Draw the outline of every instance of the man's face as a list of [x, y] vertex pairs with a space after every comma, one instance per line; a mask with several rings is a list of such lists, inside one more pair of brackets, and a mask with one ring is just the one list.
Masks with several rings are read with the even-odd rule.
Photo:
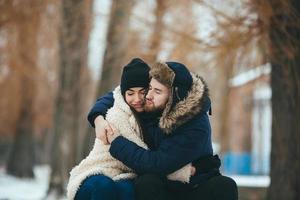
[[167, 102], [170, 95], [170, 89], [156, 80], [152, 78], [149, 84], [149, 90], [146, 96], [145, 111], [147, 112], [162, 111], [165, 107]]

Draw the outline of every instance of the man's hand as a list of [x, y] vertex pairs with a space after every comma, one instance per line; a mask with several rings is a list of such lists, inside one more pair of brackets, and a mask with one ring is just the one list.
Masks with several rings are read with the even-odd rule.
[[95, 122], [95, 127], [96, 137], [101, 140], [104, 144], [109, 144], [107, 136], [107, 134], [112, 133], [113, 131], [109, 124], [103, 117], [104, 116], [99, 116], [95, 119], [94, 124]]
[[107, 135], [107, 139], [110, 144], [112, 143], [114, 139], [120, 135], [117, 129], [112, 126], [110, 126], [112, 131], [108, 132], [107, 131], [106, 137]]

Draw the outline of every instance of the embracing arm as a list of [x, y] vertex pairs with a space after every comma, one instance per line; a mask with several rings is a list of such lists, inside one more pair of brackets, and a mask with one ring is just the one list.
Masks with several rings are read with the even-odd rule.
[[114, 103], [113, 93], [111, 92], [110, 92], [105, 95], [99, 98], [94, 105], [90, 111], [87, 118], [88, 118], [88, 120], [91, 125], [91, 126], [95, 127], [95, 119], [100, 115], [104, 117], [105, 117], [106, 114], [108, 109], [112, 107]]
[[[118, 136], [111, 144], [110, 151], [111, 155], [122, 162], [126, 165], [134, 170], [138, 173], [153, 173], [161, 175], [167, 175], [177, 170], [202, 156], [212, 154], [210, 134], [210, 130], [208, 130], [206, 125], [202, 126], [198, 124], [196, 127], [188, 123], [185, 127], [180, 129], [174, 135], [170, 136], [162, 141], [159, 147], [156, 151], [147, 150], [141, 147], [121, 136]], [[206, 123], [202, 121], [201, 123]]]

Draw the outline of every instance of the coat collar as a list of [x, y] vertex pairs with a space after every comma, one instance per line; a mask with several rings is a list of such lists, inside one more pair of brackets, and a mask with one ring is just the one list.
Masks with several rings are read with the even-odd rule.
[[114, 107], [118, 107], [119, 108], [124, 112], [129, 115], [132, 115], [132, 112], [128, 104], [126, 103], [124, 98], [122, 94], [121, 95], [121, 90], [120, 86], [117, 86], [113, 92], [114, 102]]
[[202, 77], [198, 76], [199, 75], [192, 74], [193, 80], [193, 84], [191, 89], [188, 93], [187, 97], [181, 101], [180, 101], [171, 108], [170, 109], [170, 104], [165, 108], [161, 118], [160, 117], [159, 125], [163, 130], [166, 134], [170, 134], [173, 130], [182, 125], [191, 119], [199, 113], [205, 110], [205, 108], [204, 104], [209, 97], [208, 96], [208, 88]]

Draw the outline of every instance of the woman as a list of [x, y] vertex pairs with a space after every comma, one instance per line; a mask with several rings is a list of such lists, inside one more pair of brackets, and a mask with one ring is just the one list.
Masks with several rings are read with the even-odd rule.
[[[92, 199], [133, 199], [133, 187], [132, 180], [135, 176], [131, 169], [128, 168], [120, 162], [112, 157], [109, 152], [109, 145], [104, 145], [101, 140], [95, 139], [94, 147], [90, 153], [79, 165], [72, 169], [67, 189], [67, 193], [68, 199], [85, 200]], [[117, 130], [122, 130], [121, 134], [125, 136], [146, 149], [146, 145], [142, 142], [140, 134], [140, 129], [133, 112], [143, 112], [143, 105], [145, 92], [149, 82], [149, 68], [147, 64], [138, 59], [133, 59], [128, 65], [124, 67], [121, 80], [121, 85], [114, 90], [113, 94], [115, 99], [114, 106], [106, 113], [106, 120], [113, 124]]]
[[[67, 189], [67, 193], [68, 199], [83, 200], [91, 199], [114, 200], [134, 199], [133, 184], [132, 179], [136, 177], [133, 171], [122, 163], [111, 156], [109, 152], [110, 145], [104, 145], [101, 140], [96, 139], [93, 148], [88, 157], [81, 161], [79, 165], [72, 169]], [[114, 126], [115, 131], [117, 131], [123, 136], [142, 147], [147, 149], [146, 145], [142, 140], [141, 128], [138, 123], [136, 118], [137, 114], [144, 111], [143, 105], [145, 93], [149, 83], [149, 66], [140, 59], [135, 58], [123, 69], [120, 87], [116, 88], [113, 93], [115, 101], [113, 107], [109, 109], [106, 115], [106, 120]], [[188, 180], [191, 174], [191, 169], [189, 165], [169, 175], [168, 178], [172, 180]]]

